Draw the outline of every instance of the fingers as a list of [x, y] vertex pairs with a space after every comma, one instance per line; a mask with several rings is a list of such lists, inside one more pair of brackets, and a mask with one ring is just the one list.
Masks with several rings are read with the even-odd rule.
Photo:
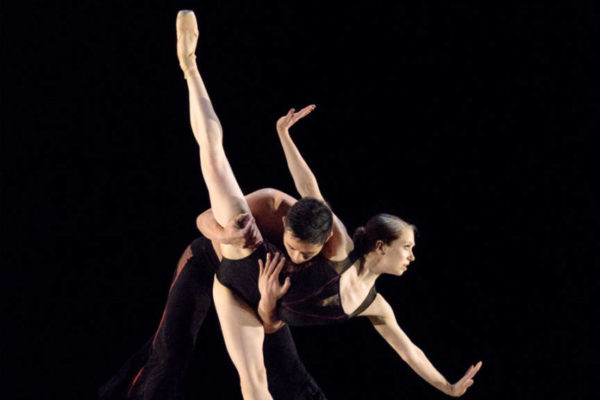
[[264, 273], [264, 265], [261, 259], [258, 260], [259, 268], [259, 277], [263, 275]]
[[267, 271], [269, 276], [270, 277], [273, 273], [276, 267], [280, 257], [280, 253], [278, 252], [277, 252], [272, 259]]
[[238, 228], [248, 228], [250, 225], [253, 219], [252, 215], [249, 213], [240, 213], [242, 214], [238, 214], [235, 218], [235, 221]]
[[280, 255], [281, 254], [277, 252], [273, 257], [272, 253], [267, 253], [266, 257], [265, 268], [265, 274], [268, 276], [272, 275], [273, 271], [275, 268], [279, 259]]
[[461, 379], [454, 385], [456, 389], [455, 395], [458, 397], [465, 393], [468, 388], [472, 386], [474, 382], [473, 378], [480, 369], [482, 365], [481, 360], [475, 365], [471, 365], [464, 375], [462, 379]]
[[247, 236], [248, 233], [253, 229], [253, 225], [255, 225], [252, 222], [251, 216], [250, 218], [246, 218], [237, 220], [236, 223], [239, 230], [243, 235], [243, 236]]
[[292, 121], [294, 116], [295, 110], [294, 108], [291, 108], [288, 112], [285, 117], [285, 121], [286, 125], [289, 125], [291, 121]]
[[286, 261], [284, 257], [281, 257], [274, 271], [274, 275], [277, 279], [282, 269], [285, 264], [285, 260]]
[[291, 281], [289, 277], [287, 277], [284, 282], [284, 284], [281, 289], [280, 295], [283, 296], [289, 289], [291, 285]]
[[472, 365], [468, 370], [465, 375], [465, 378], [470, 379], [474, 377], [480, 369], [482, 365], [482, 362], [480, 361], [474, 366]]
[[278, 279], [278, 277], [282, 269], [285, 264], [285, 259], [280, 253], [276, 253], [276, 254], [271, 263], [271, 265], [268, 272], [270, 280], [271, 279]]
[[480, 360], [476, 365], [471, 367], [470, 369], [469, 378], [473, 378], [477, 373], [480, 369], [482, 365], [482, 363]]
[[312, 104], [305, 107], [297, 113], [299, 114], [306, 115], [313, 111], [316, 107], [316, 105]]
[[249, 232], [245, 235], [246, 239], [246, 246], [244, 247], [249, 247], [262, 244], [262, 238], [258, 229], [257, 225], [255, 223], [251, 223], [253, 224], [250, 224]]
[[315, 104], [304, 107], [303, 109], [296, 113], [294, 115], [293, 121], [295, 122], [304, 117], [313, 111], [316, 107]]

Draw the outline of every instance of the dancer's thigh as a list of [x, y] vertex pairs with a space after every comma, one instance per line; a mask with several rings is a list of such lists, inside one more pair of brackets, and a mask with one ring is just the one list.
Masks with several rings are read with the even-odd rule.
[[213, 296], [223, 335], [228, 352], [242, 380], [249, 380], [249, 382], [266, 382], [264, 363], [262, 351], [262, 347], [264, 336], [264, 329], [253, 310], [241, 300], [229, 289], [223, 285], [215, 278], [213, 289]]

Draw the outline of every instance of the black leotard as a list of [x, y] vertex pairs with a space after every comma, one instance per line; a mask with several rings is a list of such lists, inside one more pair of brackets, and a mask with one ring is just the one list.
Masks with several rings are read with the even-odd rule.
[[340, 282], [341, 274], [353, 265], [357, 258], [353, 253], [345, 260], [337, 262], [328, 260], [321, 255], [316, 257], [304, 267], [288, 273], [292, 283], [290, 289], [279, 302], [278, 313], [279, 318], [293, 326], [323, 325], [345, 321], [363, 312], [374, 300], [377, 294], [374, 285], [357, 309], [350, 314], [346, 314], [342, 307], [340, 295]]
[[[214, 274], [219, 266], [219, 262], [209, 239], [202, 237], [192, 242], [185, 251], [181, 258], [170, 289], [163, 317], [156, 333], [99, 391], [99, 400], [116, 400], [151, 399], [163, 400], [180, 399], [183, 395], [184, 377], [205, 317], [212, 302], [212, 285]], [[299, 357], [289, 328], [285, 327], [273, 334], [265, 335], [263, 350], [270, 392], [276, 400], [293, 400], [326, 399], [324, 394], [307, 371]]]
[[[286, 264], [286, 270], [279, 279], [283, 280], [288, 275], [292, 283], [291, 287], [279, 302], [278, 315], [281, 320], [293, 326], [321, 325], [342, 322], [361, 313], [372, 303], [377, 294], [374, 285], [360, 306], [351, 314], [344, 313], [340, 299], [340, 291], [339, 281], [342, 273], [352, 266], [357, 257], [352, 253], [344, 260], [339, 262], [328, 260], [320, 254], [302, 265]], [[231, 289], [248, 304], [255, 309], [260, 299], [260, 294], [258, 290], [258, 260], [265, 258], [267, 252], [275, 252], [276, 248], [268, 242], [257, 248], [251, 255], [239, 260], [232, 260], [224, 258], [217, 272], [217, 276], [220, 282]]]
[[275, 253], [279, 250], [273, 245], [265, 241], [262, 245], [258, 246], [253, 253], [241, 259], [234, 260], [223, 257], [220, 265], [217, 271], [217, 277], [220, 283], [232, 290], [252, 308], [256, 309], [260, 299], [260, 293], [258, 289], [258, 280], [259, 272], [258, 259], [265, 259], [267, 252]]

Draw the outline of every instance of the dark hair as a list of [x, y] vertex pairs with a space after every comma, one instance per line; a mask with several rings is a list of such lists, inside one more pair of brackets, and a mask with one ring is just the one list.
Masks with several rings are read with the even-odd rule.
[[322, 244], [326, 242], [332, 229], [333, 217], [332, 211], [326, 203], [315, 198], [305, 197], [296, 202], [290, 209], [287, 214], [285, 222], [286, 229], [290, 229], [293, 235], [302, 241], [308, 242], [314, 244]]
[[402, 233], [406, 228], [410, 228], [416, 231], [416, 227], [393, 215], [387, 214], [378, 214], [369, 219], [365, 226], [357, 228], [353, 236], [354, 248], [358, 255], [363, 256], [374, 249], [376, 242], [380, 240], [385, 244], [389, 245], [390, 243], [399, 238]]

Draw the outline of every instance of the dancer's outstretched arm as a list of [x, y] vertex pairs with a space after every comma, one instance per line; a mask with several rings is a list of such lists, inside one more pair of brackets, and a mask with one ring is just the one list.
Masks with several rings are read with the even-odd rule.
[[469, 387], [474, 383], [473, 378], [482, 366], [481, 360], [475, 365], [470, 367], [464, 376], [458, 382], [451, 384], [443, 377], [431, 363], [421, 349], [416, 346], [402, 330], [397, 322], [391, 307], [379, 293], [373, 302], [360, 316], [368, 316], [374, 327], [388, 343], [413, 370], [426, 381], [439, 390], [446, 394], [454, 397], [458, 397], [464, 394]]

